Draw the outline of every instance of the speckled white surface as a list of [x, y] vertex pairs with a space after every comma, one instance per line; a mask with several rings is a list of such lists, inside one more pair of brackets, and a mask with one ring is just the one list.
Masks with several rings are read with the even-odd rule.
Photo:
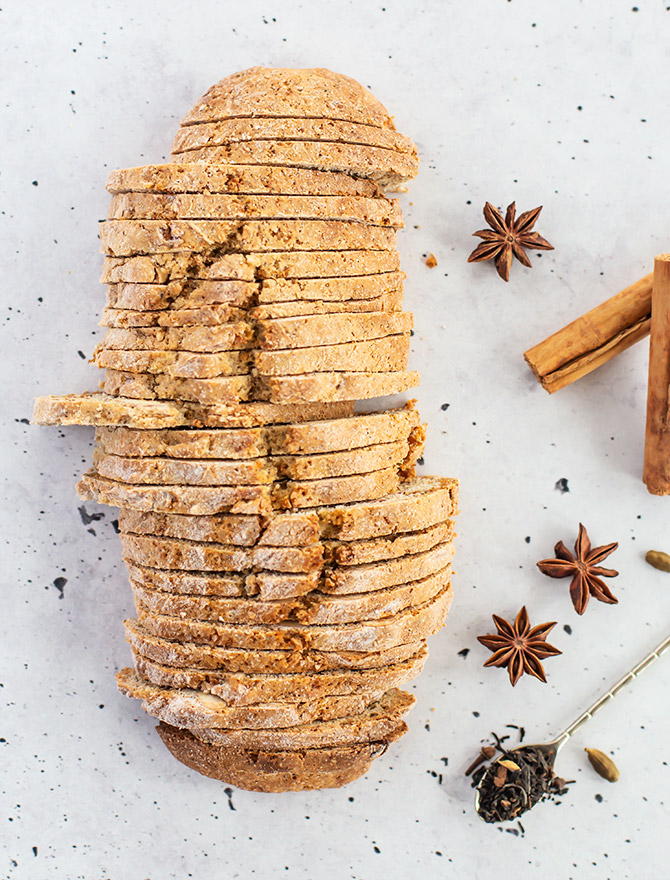
[[[587, 726], [560, 756], [560, 773], [578, 780], [560, 806], [544, 805], [524, 818], [525, 837], [484, 825], [476, 818], [464, 770], [480, 740], [510, 724], [524, 725], [531, 740], [551, 735], [667, 633], [670, 605], [670, 577], [645, 566], [642, 554], [651, 547], [670, 549], [670, 500], [649, 497], [640, 480], [647, 354], [645, 343], [552, 398], [540, 389], [521, 360], [523, 350], [649, 270], [654, 253], [667, 250], [669, 12], [665, 0], [627, 0], [368, 2], [112, 2], [5, 0], [0, 11], [2, 156], [0, 160], [0, 227], [2, 239], [3, 464], [0, 876], [11, 878], [333, 878], [642, 878], [667, 876], [668, 657]], [[368, 84], [420, 146], [423, 170], [403, 202], [407, 225], [399, 243], [407, 280], [406, 305], [417, 315], [412, 362], [424, 372], [419, 407], [430, 428], [424, 470], [462, 478], [455, 604], [446, 630], [432, 640], [430, 662], [416, 684], [410, 732], [359, 781], [340, 791], [266, 796], [235, 791], [190, 772], [169, 757], [140, 707], [117, 694], [112, 674], [130, 659], [120, 623], [132, 608], [111, 510], [86, 503], [84, 523], [72, 487], [91, 455], [92, 429], [28, 428], [33, 395], [93, 388], [98, 372], [86, 363], [97, 340], [102, 295], [96, 221], [105, 214], [107, 169], [165, 159], [177, 121], [212, 82], [237, 69], [257, 64], [332, 67]], [[615, 608], [592, 601], [583, 619], [572, 612], [566, 582], [546, 580], [534, 567], [559, 538], [572, 541], [581, 518], [597, 544], [618, 539]], [[516, 199], [520, 210], [545, 204], [538, 229], [557, 249], [535, 258], [532, 272], [516, 264], [506, 286], [488, 265], [466, 265], [486, 198], [500, 205]], [[481, 669], [487, 655], [474, 636], [490, 630], [490, 612], [512, 616], [525, 601], [533, 621], [558, 620], [551, 640], [565, 653], [547, 663], [548, 685], [525, 679], [512, 691], [502, 671]], [[612, 752], [622, 772], [617, 786], [602, 781], [585, 762], [585, 744]], [[426, 269], [421, 255], [433, 251], [440, 266]], [[566, 477], [569, 493], [553, 488]]]

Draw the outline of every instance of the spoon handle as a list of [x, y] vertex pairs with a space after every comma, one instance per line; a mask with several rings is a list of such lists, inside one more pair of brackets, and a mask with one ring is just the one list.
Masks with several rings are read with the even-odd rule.
[[646, 668], [663, 654], [670, 646], [670, 635], [658, 645], [610, 688], [604, 695], [600, 697], [590, 706], [558, 736], [555, 740], [557, 750], [561, 748], [578, 729], [591, 718], [606, 704], [618, 694], [627, 684], [633, 680]]

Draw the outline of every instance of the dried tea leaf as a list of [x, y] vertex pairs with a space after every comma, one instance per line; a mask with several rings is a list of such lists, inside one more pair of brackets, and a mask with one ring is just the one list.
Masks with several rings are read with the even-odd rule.
[[593, 767], [600, 776], [610, 782], [616, 782], [619, 778], [619, 771], [616, 765], [612, 759], [601, 751], [597, 749], [593, 749], [585, 748], [590, 762]]
[[661, 571], [670, 572], [670, 554], [661, 551], [651, 550], [646, 553], [645, 559], [648, 564]]

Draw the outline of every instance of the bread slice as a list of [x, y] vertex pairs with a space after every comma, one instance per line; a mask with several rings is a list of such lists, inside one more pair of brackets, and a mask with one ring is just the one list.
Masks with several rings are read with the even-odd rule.
[[[401, 307], [403, 274], [399, 272], [385, 272], [369, 275], [337, 276], [328, 278], [286, 279], [271, 278], [253, 283], [249, 281], [200, 281], [196, 279], [185, 279], [159, 284], [140, 284], [121, 282], [107, 285], [107, 304], [111, 309], [148, 310], [150, 314], [168, 310], [200, 310], [221, 305], [231, 310], [236, 307], [252, 309], [250, 314], [259, 318], [280, 317], [290, 309], [305, 308], [304, 314], [316, 314], [320, 311], [392, 311]], [[392, 308], [372, 309], [372, 304], [381, 301], [397, 304]]]
[[380, 740], [397, 727], [398, 723], [415, 702], [414, 697], [408, 693], [394, 688], [389, 690], [359, 714], [347, 716], [329, 721], [319, 721], [287, 728], [253, 730], [212, 728], [200, 728], [190, 731], [197, 739], [217, 746], [280, 750], [295, 750], [346, 745]]
[[[234, 405], [253, 400], [253, 390], [252, 377], [248, 374], [235, 376], [207, 378], [181, 378], [159, 373], [155, 374], [113, 370], [108, 368], [101, 386], [104, 392], [111, 395], [148, 400], [174, 400], [180, 402], [191, 401], [207, 407], [221, 405]], [[267, 399], [270, 395], [262, 395]]]
[[124, 328], [158, 326], [180, 326], [194, 324], [213, 326], [230, 321], [239, 321], [247, 317], [253, 321], [330, 314], [350, 314], [399, 311], [402, 307], [402, 289], [396, 289], [377, 297], [343, 302], [323, 300], [315, 300], [271, 303], [244, 310], [227, 304], [199, 305], [193, 303], [187, 308], [170, 308], [168, 304], [162, 303], [160, 308], [150, 310], [143, 308], [132, 309], [107, 307], [103, 310], [100, 325], [106, 327]]
[[366, 89], [353, 79], [323, 68], [301, 69], [287, 69], [255, 67], [229, 75], [210, 87], [183, 119], [182, 126], [233, 118], [288, 117], [339, 119], [394, 130], [393, 121], [385, 107]]
[[355, 457], [349, 452], [333, 452], [301, 456], [286, 455], [245, 459], [185, 459], [150, 457], [123, 457], [97, 449], [94, 458], [95, 467], [100, 475], [125, 482], [138, 483], [193, 485], [228, 485], [266, 483], [288, 478], [302, 480], [317, 480], [340, 476], [350, 476], [352, 471], [362, 474], [394, 466], [400, 467], [406, 462], [410, 447], [405, 439], [357, 449]]
[[309, 455], [352, 450], [380, 444], [392, 443], [409, 438], [420, 423], [419, 412], [410, 408], [358, 414], [347, 418], [254, 428], [226, 429], [222, 428], [137, 430], [120, 427], [113, 430], [98, 429], [95, 440], [109, 453], [124, 456], [162, 456], [193, 459], [248, 458], [272, 454]]
[[97, 351], [106, 350], [145, 350], [156, 351], [163, 350], [193, 352], [213, 352], [236, 351], [252, 348], [254, 340], [254, 327], [249, 321], [240, 321], [211, 326], [192, 325], [180, 327], [142, 327], [130, 329], [108, 329]]
[[[123, 379], [144, 393], [151, 388], [165, 389], [159, 392], [170, 398], [169, 379], [217, 379], [230, 376], [240, 377], [252, 372], [262, 377], [269, 376], [278, 377], [320, 373], [333, 373], [355, 365], [357, 369], [356, 375], [381, 372], [401, 372], [406, 368], [409, 357], [410, 334], [405, 333], [352, 343], [345, 343], [279, 351], [222, 351], [208, 352], [174, 349], [106, 348], [107, 339], [95, 350], [92, 360], [98, 367], [112, 370], [118, 379], [118, 374], [131, 374]], [[234, 392], [246, 399], [252, 394], [253, 382], [238, 380], [237, 382], [189, 383], [177, 383], [173, 388], [176, 397], [188, 388], [188, 396], [203, 400], [218, 401], [221, 388], [225, 389], [226, 399]], [[127, 341], [129, 345], [151, 345], [153, 341], [140, 338]], [[161, 376], [158, 380], [141, 378], [133, 379], [132, 374]], [[124, 344], [116, 337], [108, 339], [112, 345]], [[109, 333], [134, 333], [134, 330], [114, 330]], [[202, 334], [190, 334], [191, 338], [202, 339]], [[127, 388], [122, 385], [124, 395], [131, 396]], [[164, 328], [140, 328], [141, 331]], [[108, 384], [106, 389], [111, 390], [116, 385]]]
[[104, 307], [99, 325], [103, 327], [126, 329], [149, 327], [179, 327], [193, 325], [208, 327], [216, 327], [222, 324], [239, 322], [248, 317], [256, 317], [248, 310], [226, 303], [196, 306], [185, 309], [162, 308], [155, 310], [112, 308]]
[[454, 553], [453, 543], [449, 542], [420, 553], [410, 553], [400, 557], [357, 565], [326, 567], [320, 589], [325, 593], [339, 595], [352, 593], [356, 594], [380, 589], [423, 579], [445, 569], [451, 563]]
[[[368, 584], [366, 591], [356, 594], [333, 596], [317, 591], [290, 600], [268, 601], [245, 598], [223, 598], [150, 590], [131, 581], [136, 601], [145, 612], [192, 620], [217, 621], [230, 624], [271, 625], [289, 622], [318, 626], [355, 623], [388, 617], [431, 600], [442, 590], [451, 572], [442, 569], [422, 578], [384, 588], [373, 583]], [[285, 549], [274, 553], [289, 552]]]
[[276, 403], [295, 404], [318, 401], [363, 400], [392, 395], [404, 392], [420, 383], [420, 375], [416, 372], [399, 370], [386, 372], [325, 372], [303, 375], [281, 376], [261, 376], [257, 379], [255, 397]]
[[[280, 250], [275, 252], [223, 253], [220, 245], [209, 248], [201, 253], [185, 250], [169, 253], [139, 254], [121, 257], [104, 257], [101, 283], [165, 283], [176, 280], [193, 281], [260, 281], [265, 279], [298, 280], [302, 282], [308, 279], [339, 279], [343, 277], [399, 273], [399, 255], [395, 249], [375, 249], [370, 246], [363, 249], [346, 249], [346, 243], [340, 243], [340, 249], [304, 250]], [[324, 298], [321, 292], [313, 298]]]
[[428, 602], [400, 612], [388, 618], [335, 625], [314, 626], [291, 623], [267, 625], [230, 624], [188, 619], [152, 613], [139, 604], [138, 615], [141, 624], [148, 631], [163, 638], [217, 646], [264, 650], [291, 649], [304, 651], [314, 649], [324, 651], [380, 651], [394, 646], [424, 639], [436, 632], [443, 626], [453, 595], [447, 582], [444, 589]]
[[187, 541], [178, 538], [121, 533], [121, 542], [125, 559], [137, 565], [161, 569], [176, 569], [200, 572], [221, 572], [242, 573], [257, 569], [296, 573], [320, 571], [323, 557], [322, 548], [318, 545], [280, 548], [257, 546], [249, 549], [234, 545]]
[[237, 571], [225, 572], [218, 571], [210, 572], [197, 570], [189, 571], [182, 569], [164, 569], [152, 567], [125, 558], [129, 576], [133, 582], [145, 588], [178, 594], [229, 597], [253, 597], [259, 601], [274, 601], [304, 595], [317, 589], [320, 581], [320, 569], [315, 569], [307, 573], [303, 572], [251, 571], [246, 573]]
[[373, 181], [341, 174], [308, 169], [286, 168], [274, 166], [243, 166], [203, 164], [190, 164], [182, 162], [143, 166], [110, 171], [105, 188], [112, 194], [134, 192], [177, 193], [204, 193], [353, 196], [372, 198], [380, 196], [380, 190]]
[[[138, 350], [108, 349], [99, 346], [95, 351], [91, 360], [99, 367], [113, 370], [117, 373], [159, 374], [167, 379], [186, 379], [201, 378], [214, 379], [223, 377], [242, 376], [250, 372], [253, 365], [253, 351], [243, 351], [197, 352], [174, 350]], [[241, 384], [245, 389], [249, 382]]]
[[201, 123], [181, 127], [176, 134], [170, 150], [174, 155], [201, 148], [251, 140], [289, 140], [320, 141], [375, 146], [410, 154], [416, 157], [416, 147], [411, 139], [391, 129], [324, 118], [272, 117], [256, 118], [234, 118], [211, 123]]
[[183, 514], [214, 514], [222, 512], [269, 515], [273, 509], [305, 508], [378, 498], [396, 491], [399, 484], [398, 468], [393, 467], [365, 474], [310, 481], [289, 481], [284, 484], [272, 484], [237, 486], [134, 485], [105, 478], [92, 469], [86, 472], [77, 485], [77, 492], [81, 498], [120, 507], [129, 507], [139, 510]]
[[415, 678], [423, 668], [427, 653], [425, 649], [419, 655], [396, 664], [374, 669], [351, 669], [306, 673], [229, 673], [165, 666], [138, 656], [136, 660], [136, 671], [143, 678], [152, 684], [178, 692], [183, 689], [194, 689], [216, 696], [228, 706], [251, 706], [260, 703], [296, 703], [340, 696], [376, 694]]
[[363, 711], [370, 703], [381, 696], [381, 691], [372, 696], [365, 694], [324, 697], [319, 700], [289, 703], [264, 703], [246, 706], [229, 706], [219, 698], [196, 690], [163, 688], [149, 683], [130, 668], [125, 668], [116, 674], [117, 687], [127, 696], [142, 700], [142, 706], [148, 714], [174, 725], [215, 728], [242, 728], [261, 729], [271, 727], [287, 727], [316, 720], [327, 720]]
[[294, 673], [349, 669], [375, 669], [401, 662], [423, 652], [425, 648], [425, 640], [394, 646], [379, 652], [336, 651], [330, 652], [311, 650], [304, 652], [297, 650], [254, 650], [214, 647], [164, 639], [150, 633], [136, 620], [126, 620], [125, 624], [126, 638], [135, 653], [161, 664], [174, 667], [185, 667], [208, 670], [223, 670], [229, 672], [281, 672]]
[[250, 140], [245, 142], [231, 143], [219, 146], [210, 146], [179, 153], [172, 153], [173, 160], [180, 161], [233, 164], [238, 165], [277, 165], [347, 173], [375, 181], [382, 189], [399, 190], [418, 173], [418, 158], [411, 153], [375, 146], [346, 144], [337, 142], [292, 140]]
[[413, 316], [410, 312], [319, 315], [261, 321], [256, 325], [257, 337], [257, 347], [270, 350], [289, 349], [311, 347], [315, 345], [322, 346], [385, 337], [389, 335], [409, 332], [413, 326]]
[[[263, 531], [263, 522], [259, 516], [243, 516], [224, 514], [202, 517], [191, 517], [162, 513], [151, 513], [125, 508], [119, 512], [118, 528], [121, 534], [149, 535], [178, 538], [190, 540], [210, 541], [221, 544], [230, 544], [242, 547], [252, 547], [258, 543]], [[302, 532], [300, 541], [292, 546], [305, 546], [318, 544], [318, 519], [315, 526], [312, 522]], [[308, 515], [310, 521], [315, 519], [315, 515]], [[279, 514], [280, 518], [290, 514]]]
[[395, 229], [347, 221], [305, 220], [246, 220], [242, 221], [212, 220], [104, 220], [98, 225], [103, 254], [116, 257], [190, 251], [202, 252], [213, 247], [227, 252], [304, 251], [315, 251], [335, 249], [370, 250], [393, 250], [396, 245]]
[[155, 219], [164, 221], [193, 219], [230, 220], [342, 220], [396, 228], [403, 227], [402, 213], [396, 200], [390, 200], [383, 197], [367, 198], [340, 196], [281, 196], [265, 195], [247, 196], [212, 194], [182, 194], [172, 195], [148, 193], [129, 193], [112, 196], [107, 219], [138, 220]]
[[85, 392], [81, 394], [69, 394], [57, 396], [42, 396], [35, 399], [31, 423], [41, 425], [122, 425], [140, 429], [147, 428], [162, 428], [187, 424], [186, 420], [178, 406], [170, 402], [127, 399], [94, 392]]
[[433, 525], [425, 530], [406, 532], [387, 537], [350, 542], [329, 541], [323, 542], [325, 562], [341, 566], [362, 565], [383, 560], [397, 559], [410, 554], [423, 553], [452, 541], [454, 536], [453, 519]]
[[296, 751], [261, 751], [257, 749], [226, 748], [202, 741], [189, 731], [161, 723], [157, 726], [157, 730], [166, 747], [180, 762], [204, 775], [249, 791], [272, 792], [301, 791], [341, 787], [365, 774], [373, 760], [385, 752], [389, 743], [397, 739], [407, 731], [407, 726], [402, 721], [391, 731], [386, 733], [380, 741], [338, 747], [307, 749]]

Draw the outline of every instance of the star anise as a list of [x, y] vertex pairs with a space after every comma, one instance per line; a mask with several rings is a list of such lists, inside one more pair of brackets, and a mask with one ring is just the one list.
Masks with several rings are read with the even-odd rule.
[[525, 266], [533, 267], [523, 248], [539, 250], [553, 250], [553, 246], [539, 234], [531, 231], [542, 209], [542, 206], [523, 213], [515, 220], [515, 201], [508, 205], [505, 218], [491, 203], [486, 202], [483, 213], [490, 228], [473, 232], [474, 236], [484, 239], [483, 243], [477, 246], [468, 257], [468, 262], [479, 262], [493, 259], [498, 273], [503, 280], [508, 281], [514, 256]]
[[492, 615], [498, 634], [478, 636], [476, 640], [495, 653], [482, 665], [487, 666], [507, 667], [511, 685], [515, 685], [523, 673], [528, 673], [546, 683], [546, 679], [541, 660], [563, 653], [546, 642], [547, 635], [556, 624], [556, 622], [543, 623], [531, 629], [526, 608], [524, 605], [517, 615], [514, 624], [497, 615]]
[[586, 609], [590, 596], [609, 604], [616, 604], [619, 602], [600, 577], [616, 577], [619, 571], [599, 567], [599, 564], [619, 546], [616, 542], [591, 549], [591, 544], [585, 527], [580, 523], [574, 554], [569, 551], [561, 540], [555, 545], [554, 550], [557, 558], [541, 560], [536, 564], [541, 571], [552, 578], [561, 578], [571, 576], [570, 595], [576, 612], [581, 615]]

